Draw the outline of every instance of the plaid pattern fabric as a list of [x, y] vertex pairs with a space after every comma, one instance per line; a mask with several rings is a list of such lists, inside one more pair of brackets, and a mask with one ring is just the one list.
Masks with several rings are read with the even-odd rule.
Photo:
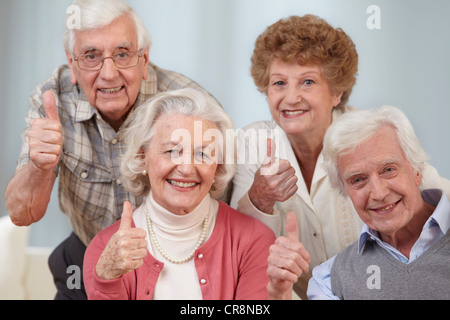
[[[115, 222], [121, 217], [123, 202], [128, 199], [134, 206], [140, 205], [142, 200], [125, 191], [119, 178], [120, 172], [119, 155], [125, 151], [125, 146], [120, 139], [120, 132], [115, 132], [101, 117], [97, 110], [90, 105], [86, 97], [77, 84], [73, 85], [70, 81], [70, 69], [65, 65], [58, 68], [48, 80], [40, 84], [33, 92], [30, 98], [30, 108], [26, 116], [26, 127], [22, 134], [22, 144], [21, 153], [18, 160], [18, 167], [27, 164], [29, 160], [28, 134], [33, 120], [45, 116], [42, 101], [42, 96], [45, 91], [50, 90], [54, 92], [59, 115], [62, 124], [64, 137], [63, 150], [59, 164], [55, 169], [59, 177], [59, 188], [58, 193], [60, 209], [67, 215], [74, 231], [86, 246], [99, 231]], [[155, 65], [149, 64], [149, 78], [142, 82], [136, 104], [137, 108], [157, 93], [188, 87], [195, 88], [205, 92], [198, 84], [181, 74], [159, 68]]]

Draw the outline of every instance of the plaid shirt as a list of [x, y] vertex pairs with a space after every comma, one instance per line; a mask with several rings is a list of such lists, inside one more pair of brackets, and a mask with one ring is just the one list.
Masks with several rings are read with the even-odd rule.
[[[70, 81], [70, 69], [65, 65], [58, 68], [49, 79], [38, 86], [33, 92], [30, 98], [31, 107], [26, 116], [26, 127], [22, 134], [22, 147], [18, 162], [18, 167], [25, 165], [30, 160], [29, 153], [28, 135], [33, 119], [45, 117], [42, 101], [42, 96], [45, 91], [52, 90], [55, 96], [59, 116], [62, 124], [64, 137], [63, 150], [59, 164], [55, 169], [59, 177], [59, 188], [58, 195], [60, 208], [68, 217], [75, 233], [86, 246], [98, 232], [118, 220], [121, 216], [124, 201], [128, 200], [135, 206], [140, 205], [143, 199], [126, 192], [120, 180], [120, 170], [119, 155], [124, 152], [126, 147], [120, 139], [121, 129], [118, 133], [104, 121], [96, 109], [90, 105], [85, 95], [78, 85], [73, 85]], [[198, 84], [183, 75], [170, 71], [161, 69], [154, 65], [149, 64], [149, 78], [142, 82], [136, 105], [138, 107], [151, 97], [160, 92], [188, 87], [195, 88], [205, 92]]]

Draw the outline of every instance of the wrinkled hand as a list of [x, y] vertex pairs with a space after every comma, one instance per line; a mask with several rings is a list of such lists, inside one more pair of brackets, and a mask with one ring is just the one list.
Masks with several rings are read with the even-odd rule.
[[49, 170], [54, 168], [58, 162], [61, 154], [63, 142], [62, 126], [57, 112], [57, 108], [54, 95], [51, 91], [46, 91], [43, 96], [43, 104], [46, 116], [46, 118], [36, 119], [33, 122], [28, 136], [29, 140], [30, 158], [35, 166], [43, 170]]
[[291, 299], [293, 286], [301, 275], [309, 271], [310, 256], [308, 252], [298, 240], [298, 228], [297, 219], [295, 213], [289, 212], [286, 218], [286, 237], [281, 236], [277, 238], [275, 242], [269, 249], [268, 265], [267, 274], [269, 278], [269, 282], [267, 288], [269, 299]]
[[96, 266], [96, 272], [99, 277], [105, 280], [115, 279], [143, 265], [143, 260], [147, 255], [147, 247], [146, 234], [145, 230], [137, 228], [132, 228], [132, 218], [133, 210], [131, 204], [127, 200], [123, 207], [123, 211], [119, 229], [112, 237], [103, 251]]
[[264, 213], [271, 214], [274, 206], [277, 201], [282, 202], [288, 200], [297, 190], [297, 178], [295, 174], [295, 170], [291, 165], [289, 161], [283, 159], [276, 161], [275, 158], [275, 144], [271, 139], [267, 139], [267, 157], [262, 165], [255, 174], [253, 183], [248, 192], [249, 197], [254, 206]]

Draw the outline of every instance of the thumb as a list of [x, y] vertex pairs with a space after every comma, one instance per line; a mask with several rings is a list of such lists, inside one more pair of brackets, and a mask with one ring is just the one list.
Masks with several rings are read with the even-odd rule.
[[49, 90], [43, 93], [43, 104], [46, 116], [48, 119], [60, 121], [57, 111], [57, 107], [56, 105], [55, 98], [52, 91]]
[[132, 228], [133, 214], [133, 209], [131, 204], [129, 201], [125, 201], [123, 206], [123, 210], [119, 229], [130, 229]]
[[297, 241], [299, 241], [298, 228], [298, 224], [296, 214], [293, 212], [289, 212], [286, 217], [286, 235], [289, 239]]
[[261, 175], [265, 175], [269, 176], [273, 175], [277, 172], [278, 168], [278, 164], [277, 166], [273, 166], [273, 165], [276, 161], [275, 155], [276, 147], [275, 143], [271, 138], [267, 138], [267, 149], [266, 156], [263, 162], [263, 166], [261, 168], [261, 172], [260, 170]]
[[275, 161], [275, 157], [276, 147], [275, 143], [271, 138], [267, 138], [267, 156], [270, 160], [270, 163], [274, 163]]

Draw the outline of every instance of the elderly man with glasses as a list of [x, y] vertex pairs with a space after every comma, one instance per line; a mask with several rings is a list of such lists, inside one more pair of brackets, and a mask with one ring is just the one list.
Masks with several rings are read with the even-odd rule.
[[147, 100], [159, 92], [189, 87], [205, 92], [197, 83], [178, 73], [162, 69], [149, 62], [150, 38], [142, 22], [132, 8], [122, 0], [76, 0], [73, 4], [80, 14], [80, 25], [75, 28], [66, 28], [64, 43], [68, 64], [58, 68], [49, 79], [38, 86], [33, 92], [30, 99], [31, 106], [26, 117], [26, 127], [22, 135], [23, 143], [15, 176], [9, 183], [6, 192], [6, 205], [12, 221], [17, 225], [29, 225], [43, 219], [56, 178], [59, 174], [59, 206], [68, 217], [73, 229], [72, 235], [56, 248], [48, 260], [58, 291], [55, 299], [86, 299], [84, 288], [69, 289], [66, 284], [69, 266], [78, 266], [81, 270], [85, 248], [97, 232], [110, 225], [120, 218], [124, 201], [128, 200], [136, 207], [142, 200], [125, 191], [120, 180], [119, 157], [125, 147], [121, 139], [122, 125], [130, 114]]

